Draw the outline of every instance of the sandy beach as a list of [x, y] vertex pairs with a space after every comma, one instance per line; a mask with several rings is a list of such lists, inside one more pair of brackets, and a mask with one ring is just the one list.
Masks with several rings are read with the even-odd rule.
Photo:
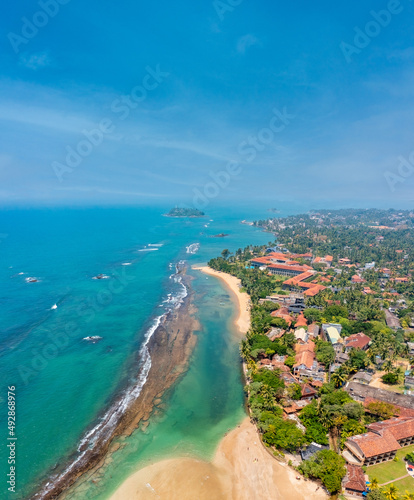
[[226, 273], [214, 270], [207, 266], [193, 266], [193, 269], [198, 270], [208, 275], [214, 276], [222, 280], [228, 290], [232, 293], [236, 300], [236, 304], [238, 305], [238, 315], [235, 320], [235, 323], [242, 338], [246, 334], [250, 327], [250, 299], [248, 294], [240, 291], [240, 280], [237, 278]]
[[[178, 458], [161, 461], [140, 470], [128, 478], [112, 496], [111, 500], [148, 500], [152, 499], [167, 500], [270, 500], [320, 500], [329, 498], [315, 482], [296, 479], [297, 473], [285, 464], [278, 461], [263, 446], [256, 428], [247, 416], [241, 424], [222, 439], [212, 461], [208, 462], [189, 457]], [[240, 292], [240, 280], [227, 274], [213, 270], [206, 266], [192, 268], [221, 279], [237, 300], [238, 314], [235, 321], [240, 337], [244, 337], [250, 326], [250, 300], [248, 294]]]
[[152, 499], [165, 500], [271, 500], [321, 500], [329, 497], [314, 482], [296, 479], [296, 473], [286, 465], [280, 463], [270, 455], [261, 443], [255, 427], [247, 418], [222, 440], [211, 463], [191, 458], [179, 458], [162, 461], [142, 469], [127, 479], [111, 498], [111, 500], [148, 500]]

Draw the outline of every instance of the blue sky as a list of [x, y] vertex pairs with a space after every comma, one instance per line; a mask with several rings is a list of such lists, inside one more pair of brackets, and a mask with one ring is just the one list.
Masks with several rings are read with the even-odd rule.
[[[365, 206], [413, 206], [414, 162], [398, 172], [402, 157], [408, 160], [414, 149], [414, 45], [412, 23], [414, 6], [411, 0], [348, 2], [280, 2], [275, 0], [171, 1], [140, 2], [129, 0], [109, 1], [51, 0], [43, 2], [23, 0], [7, 6], [0, 21], [0, 203], [4, 205], [112, 204], [173, 203], [195, 204], [245, 201], [269, 204], [286, 201], [304, 202], [316, 207], [326, 204]], [[68, 163], [66, 156], [80, 147], [86, 154]], [[355, 45], [356, 27], [364, 34]], [[96, 145], [85, 145], [86, 135], [95, 140]], [[382, 25], [373, 16], [382, 10]], [[105, 131], [91, 133], [105, 123]]]

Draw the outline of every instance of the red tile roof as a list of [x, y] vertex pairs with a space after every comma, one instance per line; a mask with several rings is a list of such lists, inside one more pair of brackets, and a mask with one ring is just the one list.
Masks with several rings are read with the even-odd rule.
[[316, 285], [311, 288], [305, 291], [304, 294], [305, 295], [309, 297], [315, 296], [316, 295], [321, 291], [327, 288], [321, 285]]
[[304, 265], [292, 265], [276, 263], [275, 263], [268, 265], [268, 268], [273, 269], [288, 270], [292, 270], [298, 272], [304, 272], [308, 269], [312, 269], [308, 266]]
[[307, 326], [307, 321], [302, 312], [297, 318], [296, 321], [295, 326], [298, 327], [302, 327]]
[[356, 465], [347, 464], [347, 473], [343, 484], [344, 488], [355, 491], [362, 492], [366, 491], [366, 485], [364, 472], [362, 468]]
[[362, 332], [358, 333], [350, 336], [345, 339], [345, 346], [351, 348], [357, 348], [362, 349], [368, 345], [371, 340], [371, 338], [366, 335]]
[[271, 315], [272, 317], [276, 317], [284, 319], [289, 325], [293, 322], [293, 317], [291, 316], [290, 315], [287, 308], [285, 307], [283, 307], [278, 310], [272, 312]]
[[401, 447], [397, 441], [414, 436], [414, 417], [396, 417], [380, 422], [378, 422], [368, 425], [369, 432], [362, 435], [352, 437], [348, 439], [348, 443], [356, 443], [367, 458], [397, 450]]
[[361, 450], [366, 458], [372, 457], [397, 450], [401, 448], [397, 441], [390, 431], [386, 430], [381, 435], [370, 432], [348, 438], [348, 443], [355, 443]]
[[302, 365], [306, 366], [306, 368], [311, 369], [315, 360], [315, 342], [309, 341], [304, 344], [295, 344], [295, 352], [296, 350], [294, 369]]
[[353, 275], [351, 281], [354, 283], [361, 283], [365, 282], [365, 280], [359, 276], [357, 275]]
[[378, 422], [368, 425], [368, 429], [373, 431], [382, 433], [386, 431], [391, 433], [397, 441], [410, 437], [414, 436], [414, 418], [410, 417], [403, 417], [399, 416], [380, 422]]
[[303, 344], [295, 344], [295, 351], [297, 354], [308, 351], [313, 352], [315, 352], [315, 343], [312, 341], [310, 340]]
[[301, 388], [302, 390], [301, 394], [303, 398], [304, 397], [308, 397], [315, 396], [317, 393], [317, 391], [312, 387], [308, 384], [303, 384]]

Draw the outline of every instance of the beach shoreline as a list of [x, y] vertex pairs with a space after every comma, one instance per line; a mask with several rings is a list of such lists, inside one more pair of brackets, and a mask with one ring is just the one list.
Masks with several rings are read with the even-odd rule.
[[[263, 445], [259, 433], [248, 416], [237, 427], [226, 434], [219, 444], [213, 459], [209, 462], [189, 457], [179, 457], [160, 461], [139, 470], [126, 479], [110, 498], [110, 500], [148, 500], [156, 498], [160, 500], [209, 500], [213, 498], [217, 500], [267, 500], [271, 498], [275, 500], [324, 500], [329, 498], [315, 482], [296, 479], [297, 475], [293, 469], [275, 459]], [[228, 274], [214, 270], [207, 266], [193, 266], [192, 269], [220, 279], [233, 296], [238, 309], [234, 322], [238, 337], [243, 338], [250, 327], [250, 298], [247, 293], [240, 291], [240, 280]]]
[[[83, 454], [80, 459], [75, 453], [67, 462], [66, 468], [42, 484], [37, 491], [31, 498], [35, 500], [50, 500], [59, 496], [65, 497], [74, 488], [81, 486], [86, 472], [92, 473], [102, 465], [109, 454], [118, 448], [113, 439], [120, 436], [129, 436], [141, 423], [146, 424], [152, 413], [159, 403], [163, 395], [185, 371], [190, 356], [194, 349], [196, 342], [196, 336], [194, 332], [199, 328], [199, 324], [195, 317], [195, 308], [193, 304], [193, 293], [190, 286], [191, 277], [181, 274], [183, 282], [187, 292], [179, 306], [166, 313], [155, 329], [148, 341], [147, 347], [150, 355], [151, 364], [144, 384], [138, 395], [130, 402], [126, 408], [120, 408], [123, 395], [118, 396], [114, 401], [104, 419], [109, 422], [115, 418], [116, 425], [103, 432], [91, 447], [89, 442], [83, 445], [84, 449], [78, 448]], [[142, 365], [137, 376], [138, 382], [144, 369]], [[131, 392], [135, 389], [133, 385]]]
[[211, 462], [188, 457], [167, 459], [143, 468], [130, 476], [110, 498], [110, 500], [148, 500], [152, 499], [165, 500], [215, 500], [266, 500], [270, 498], [274, 500], [324, 500], [329, 498], [316, 483], [302, 479], [297, 480], [295, 471], [271, 456], [262, 444], [257, 430], [247, 416], [239, 425], [225, 436], [220, 443]]
[[239, 334], [243, 339], [250, 327], [250, 296], [245, 292], [241, 292], [240, 288], [240, 280], [234, 276], [220, 271], [217, 271], [206, 265], [204, 266], [193, 266], [192, 269], [200, 271], [204, 274], [218, 278], [224, 283], [226, 288], [231, 292], [235, 300], [238, 310], [237, 316], [234, 322]]

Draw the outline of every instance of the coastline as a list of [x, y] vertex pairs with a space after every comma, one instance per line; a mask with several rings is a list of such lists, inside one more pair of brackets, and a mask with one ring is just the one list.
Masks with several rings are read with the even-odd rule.
[[297, 480], [295, 471], [273, 458], [260, 442], [260, 436], [247, 416], [240, 425], [226, 435], [220, 443], [212, 461], [207, 462], [191, 458], [180, 458], [164, 460], [144, 468], [130, 476], [110, 498], [110, 500], [145, 500], [155, 498], [162, 500], [211, 500], [250, 500], [254, 498], [258, 500], [323, 500], [329, 498], [316, 483], [302, 479]]
[[240, 291], [240, 280], [234, 276], [218, 271], [214, 270], [206, 265], [207, 266], [193, 266], [192, 270], [198, 270], [205, 274], [219, 278], [224, 283], [226, 287], [232, 294], [235, 299], [235, 303], [238, 308], [238, 315], [235, 321], [235, 325], [242, 339], [250, 328], [250, 298], [248, 294]]
[[[149, 368], [144, 362], [136, 376], [137, 381], [127, 394], [133, 397], [125, 404], [125, 391], [115, 399], [110, 408], [102, 419], [103, 426], [97, 439], [91, 444], [91, 438], [95, 437], [94, 430], [88, 432], [83, 438], [76, 454], [72, 455], [66, 462], [65, 469], [42, 483], [38, 490], [31, 498], [35, 500], [48, 500], [60, 496], [65, 497], [71, 488], [81, 487], [86, 472], [92, 472], [100, 467], [110, 453], [118, 448], [117, 444], [113, 442], [116, 437], [130, 435], [141, 423], [145, 425], [155, 408], [160, 405], [162, 396], [184, 372], [189, 358], [196, 344], [196, 338], [194, 331], [198, 329], [198, 322], [195, 318], [195, 309], [193, 303], [193, 294], [190, 287], [190, 277], [181, 273], [181, 278], [187, 293], [182, 299], [181, 304], [164, 315], [155, 326], [153, 332], [141, 349], [147, 349], [149, 356]], [[147, 377], [139, 389], [139, 384], [147, 368]]]
[[[329, 498], [317, 484], [303, 479], [297, 480], [295, 471], [291, 468], [275, 459], [263, 445], [255, 425], [250, 420], [248, 416], [220, 441], [213, 459], [209, 462], [189, 457], [180, 457], [164, 460], [143, 468], [133, 474], [115, 491], [109, 500], [144, 500], [154, 498], [162, 500], [209, 500], [213, 498], [217, 500], [267, 500], [271, 498], [277, 500], [323, 500]], [[240, 339], [244, 337], [250, 327], [250, 299], [247, 293], [240, 291], [240, 280], [228, 274], [214, 270], [206, 266], [193, 266], [192, 269], [200, 271], [207, 275], [219, 278], [234, 297], [239, 311], [234, 322]]]

